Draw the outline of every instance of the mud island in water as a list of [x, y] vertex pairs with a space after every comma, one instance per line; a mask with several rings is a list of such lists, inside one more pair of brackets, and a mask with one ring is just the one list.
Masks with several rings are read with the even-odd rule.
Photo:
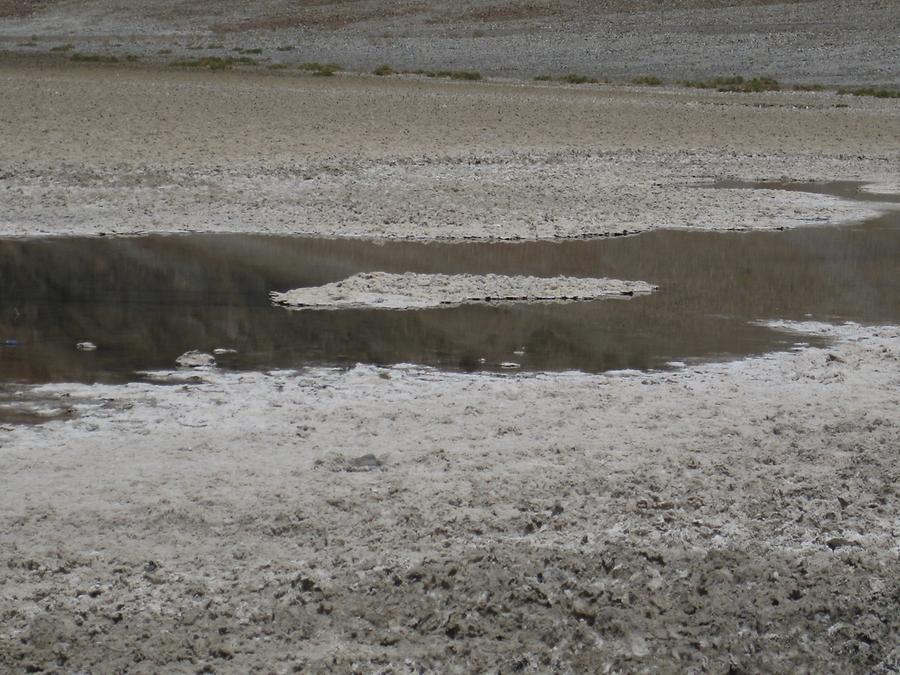
[[900, 457], [900, 4], [884, 2], [717, 0], [566, 2], [185, 2], [0, 2], [0, 646], [0, 670], [12, 672], [560, 672], [729, 672], [894, 673], [900, 671]]

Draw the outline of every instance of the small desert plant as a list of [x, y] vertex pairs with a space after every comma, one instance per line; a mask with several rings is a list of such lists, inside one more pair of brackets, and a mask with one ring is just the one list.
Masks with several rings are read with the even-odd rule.
[[565, 83], [572, 84], [597, 84], [598, 80], [594, 78], [572, 73], [559, 77], [558, 80]]
[[414, 74], [418, 74], [433, 78], [445, 78], [459, 80], [469, 80], [471, 81], [480, 80], [482, 77], [480, 73], [476, 71], [451, 71], [445, 70], [439, 71], [419, 70], [414, 72]]
[[842, 89], [838, 90], [838, 94], [844, 95], [865, 96], [869, 96], [879, 98], [900, 98], [900, 91], [894, 90], [873, 88], [871, 87], [862, 87], [864, 88]]
[[224, 48], [224, 45], [219, 43], [212, 43], [206, 45], [206, 49], [209, 50], [213, 50], [220, 49]]
[[263, 50], [260, 48], [236, 48], [232, 51], [235, 51], [241, 54], [250, 54], [257, 55], [262, 54]]
[[287, 64], [281, 63], [274, 63], [276, 64], [271, 64], [266, 67], [270, 70], [283, 70], [288, 68]]
[[452, 79], [459, 80], [477, 81], [482, 79], [482, 75], [476, 71], [451, 71], [449, 72], [444, 71], [438, 76], [444, 77], [448, 77]]
[[682, 81], [680, 84], [687, 87], [705, 89], [716, 89], [720, 87], [742, 85], [745, 79], [741, 76], [727, 76], [712, 78], [707, 80], [689, 81]]
[[195, 59], [188, 59], [178, 60], [171, 63], [172, 66], [177, 67], [202, 68], [212, 70], [222, 70], [229, 69], [235, 65], [256, 65], [257, 61], [248, 57], [235, 58], [209, 57], [203, 57]]
[[798, 84], [791, 87], [796, 91], [822, 91], [828, 88], [823, 85], [817, 84]]
[[75, 48], [73, 43], [66, 43], [66, 44], [53, 47], [49, 50], [52, 52], [65, 52], [70, 51]]
[[140, 56], [133, 54], [127, 54], [124, 59], [128, 62], [136, 62], [140, 60]]
[[636, 77], [632, 80], [632, 84], [646, 86], [657, 86], [663, 83], [661, 79], [655, 76], [648, 76], [642, 76]]
[[475, 38], [481, 38], [485, 37], [486, 33], [481, 30], [477, 30], [473, 32], [472, 37]]
[[172, 53], [172, 49], [161, 49], [157, 51], [157, 54], [162, 55], [168, 55]]
[[276, 47], [276, 50], [282, 52], [292, 51], [295, 47], [292, 45], [284, 45]]
[[74, 62], [106, 63], [114, 63], [118, 62], [118, 58], [112, 55], [75, 53], [71, 55], [70, 60]]
[[396, 72], [392, 67], [386, 64], [384, 64], [373, 70], [373, 74], [379, 76], [386, 76], [395, 74]]
[[298, 67], [302, 70], [308, 71], [317, 76], [332, 76], [337, 72], [341, 70], [341, 65], [330, 63], [308, 62], [299, 64]]
[[770, 77], [762, 76], [743, 81], [742, 83], [731, 85], [725, 85], [717, 87], [717, 91], [724, 92], [757, 93], [767, 91], [778, 91], [782, 88], [776, 79]]

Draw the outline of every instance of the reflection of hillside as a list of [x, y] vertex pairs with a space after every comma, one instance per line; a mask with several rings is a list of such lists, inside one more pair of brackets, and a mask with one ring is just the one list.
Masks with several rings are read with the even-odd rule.
[[[124, 239], [0, 241], [0, 340], [17, 339], [23, 347], [0, 349], [0, 376], [4, 379], [93, 379], [98, 373], [172, 367], [175, 358], [186, 349], [226, 346], [241, 350], [227, 365], [258, 368], [299, 366], [311, 362], [416, 362], [471, 367], [482, 357], [490, 364], [519, 359], [529, 368], [599, 370], [661, 365], [664, 361], [724, 353], [752, 353], [772, 348], [782, 336], [746, 323], [749, 319], [831, 317], [868, 321], [896, 321], [900, 315], [899, 232], [896, 213], [862, 228], [820, 228], [781, 233], [731, 234], [660, 232], [633, 237], [587, 242], [496, 244], [377, 243], [229, 235]], [[269, 306], [267, 292], [335, 281], [362, 270], [489, 273], [598, 276], [651, 281], [662, 287], [653, 297], [561, 305], [475, 306], [413, 312], [357, 311], [294, 312]], [[100, 343], [101, 351], [78, 353], [73, 344], [85, 338]], [[524, 358], [511, 353], [524, 345]]]

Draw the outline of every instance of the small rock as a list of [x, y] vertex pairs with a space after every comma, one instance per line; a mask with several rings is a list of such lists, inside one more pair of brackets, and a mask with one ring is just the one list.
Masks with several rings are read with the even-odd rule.
[[650, 654], [650, 650], [646, 640], [640, 636], [631, 636], [630, 643], [631, 652], [634, 657], [642, 658]]
[[76, 344], [76, 348], [81, 351], [93, 351], [97, 350], [97, 346], [95, 343], [88, 341], [83, 341], [85, 342], [80, 342]]
[[229, 348], [217, 348], [213, 350], [213, 355], [223, 355], [236, 354], [237, 350]]
[[506, 369], [517, 369], [521, 367], [522, 366], [518, 363], [514, 362], [502, 362], [500, 365], [501, 368]]
[[842, 537], [834, 537], [826, 540], [826, 545], [833, 551], [839, 548], [849, 546], [861, 546], [856, 542], [854, 542]]
[[214, 366], [216, 362], [214, 357], [210, 354], [205, 353], [195, 350], [186, 352], [176, 359], [176, 365], [183, 367], [207, 367]]
[[347, 471], [370, 471], [378, 469], [382, 467], [384, 463], [373, 454], [369, 453], [356, 458], [347, 460]]

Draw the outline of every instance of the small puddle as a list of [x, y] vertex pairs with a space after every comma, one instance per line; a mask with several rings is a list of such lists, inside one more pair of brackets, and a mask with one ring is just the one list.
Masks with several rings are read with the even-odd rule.
[[[497, 369], [512, 361], [526, 370], [662, 369], [672, 362], [733, 358], [790, 348], [798, 338], [752, 323], [772, 319], [898, 323], [900, 315], [900, 212], [893, 211], [859, 225], [738, 234], [661, 230], [637, 236], [584, 241], [502, 243], [452, 243], [382, 242], [246, 235], [153, 236], [121, 239], [69, 238], [0, 241], [0, 382], [98, 381], [118, 382], [138, 379], [137, 371], [175, 368], [176, 357], [189, 350], [236, 349], [217, 358], [220, 366], [238, 369], [296, 368], [313, 364], [415, 363], [460, 370]], [[631, 299], [557, 304], [458, 307], [411, 311], [353, 310], [293, 312], [270, 305], [269, 292], [332, 283], [361, 271], [453, 273], [596, 277], [646, 281], [660, 286], [655, 294]], [[77, 351], [76, 342], [95, 342], [97, 351]]]
[[858, 202], [871, 202], [885, 204], [900, 204], [900, 194], [891, 194], [871, 192], [863, 189], [865, 184], [856, 181], [805, 182], [721, 180], [710, 185], [722, 189], [757, 189], [780, 190], [795, 192], [802, 192], [825, 195]]

